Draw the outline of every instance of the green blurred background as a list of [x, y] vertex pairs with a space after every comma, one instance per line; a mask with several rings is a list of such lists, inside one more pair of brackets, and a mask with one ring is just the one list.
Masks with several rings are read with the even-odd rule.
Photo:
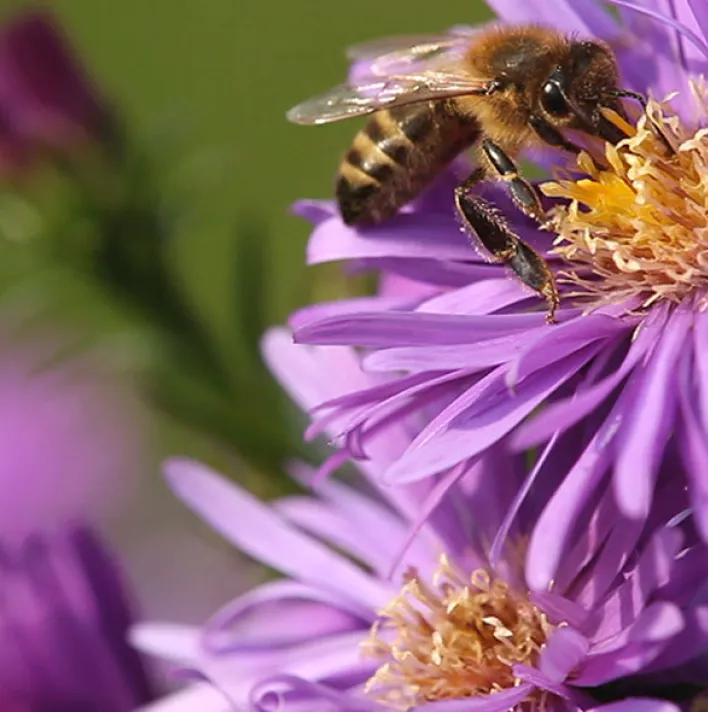
[[[230, 448], [223, 448], [179, 418], [159, 416], [140, 390], [149, 426], [137, 425], [151, 449], [131, 505], [122, 508], [108, 534], [125, 558], [146, 614], [198, 620], [246, 582], [245, 564], [233, 565], [234, 554], [178, 505], [158, 476], [160, 459], [174, 452], [204, 459], [262, 493], [274, 493], [256, 457], [239, 462], [233, 452], [244, 453], [243, 439], [259, 440], [256, 456], [262, 449], [291, 454], [299, 447], [304, 418], [289, 410], [256, 359], [255, 342], [262, 327], [283, 322], [294, 308], [308, 301], [341, 293], [345, 287], [336, 267], [306, 270], [303, 254], [309, 226], [289, 215], [289, 206], [297, 197], [328, 198], [338, 161], [357, 128], [355, 120], [316, 129], [291, 125], [284, 119], [287, 108], [343, 80], [347, 67], [343, 51], [348, 45], [390, 34], [439, 32], [455, 24], [477, 22], [491, 16], [484, 3], [453, 0], [441, 5], [423, 0], [361, 1], [347, 5], [310, 0], [294, 3], [229, 0], [176, 1], [172, 0], [56, 0], [47, 6], [59, 16], [77, 52], [100, 87], [126, 121], [129, 139], [150, 154], [169, 154], [170, 180], [193, 217], [169, 244], [177, 271], [226, 364], [244, 379], [218, 403], [230, 424]], [[236, 264], [234, 246], [241, 231], [267, 241], [259, 294], [234, 288], [245, 263]], [[191, 369], [157, 348], [157, 357], [175, 373], [189, 377]], [[253, 303], [259, 314], [246, 339], [241, 322]], [[0, 8], [11, 13], [30, 3], [0, 0]], [[102, 299], [82, 299], [103, 308]], [[271, 444], [282, 434], [280, 450]]]
[[342, 80], [346, 70], [344, 47], [373, 37], [403, 33], [437, 32], [457, 23], [475, 22], [490, 15], [483, 2], [400, 0], [343, 3], [308, 0], [297, 2], [262, 2], [243, 0], [121, 0], [55, 0], [51, 6], [59, 12], [87, 64], [127, 116], [131, 127], [141, 132], [175, 131], [179, 150], [191, 158], [186, 170], [199, 188], [201, 219], [198, 230], [182, 241], [179, 261], [193, 293], [219, 327], [229, 329], [225, 297], [233, 271], [229, 242], [235, 219], [262, 220], [268, 229], [272, 267], [267, 313], [271, 323], [282, 322], [292, 308], [303, 301], [303, 251], [308, 227], [288, 214], [288, 205], [298, 197], [328, 197], [338, 158], [356, 128], [355, 121], [312, 129], [288, 124], [283, 115], [290, 106]]

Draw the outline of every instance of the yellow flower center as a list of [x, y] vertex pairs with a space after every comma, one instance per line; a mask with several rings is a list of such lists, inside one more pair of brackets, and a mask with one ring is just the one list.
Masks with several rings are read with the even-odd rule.
[[[382, 611], [365, 646], [368, 653], [381, 660], [382, 664], [367, 684], [367, 692], [395, 709], [406, 710], [425, 702], [487, 695], [517, 686], [519, 682], [512, 670], [515, 663], [534, 664], [552, 628], [545, 615], [532, 604], [527, 595], [514, 591], [507, 583], [492, 577], [486, 570], [478, 570], [466, 577], [457, 571], [443, 555], [431, 586], [423, 582], [415, 571], [408, 572], [400, 594]], [[523, 705], [531, 710], [542, 701], [543, 693], [534, 693], [538, 696]]]
[[554, 208], [550, 225], [559, 234], [554, 252], [562, 256], [569, 265], [560, 275], [560, 281], [571, 282], [577, 289], [572, 295], [588, 298], [591, 304], [621, 301], [638, 296], [645, 307], [660, 298], [679, 302], [695, 290], [708, 286], [708, 128], [692, 132], [664, 105], [651, 101], [646, 112], [633, 127], [615, 115], [610, 117], [629, 137], [618, 144], [605, 146], [606, 169], [599, 169], [587, 154], [580, 154], [577, 167], [587, 175], [579, 180], [559, 180], [542, 184], [541, 189], [547, 195], [571, 200], [569, 204]]

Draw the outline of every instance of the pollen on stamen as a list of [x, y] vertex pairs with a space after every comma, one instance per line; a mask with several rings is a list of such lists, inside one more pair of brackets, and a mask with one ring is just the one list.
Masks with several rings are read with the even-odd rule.
[[[465, 577], [444, 556], [431, 583], [424, 582], [415, 571], [408, 571], [400, 594], [380, 614], [365, 645], [365, 652], [381, 661], [381, 665], [365, 686], [369, 695], [395, 709], [406, 710], [426, 702], [484, 696], [515, 687], [521, 682], [514, 675], [513, 666], [518, 663], [534, 666], [552, 628], [544, 613], [533, 605], [526, 594], [514, 590], [506, 583], [492, 576], [484, 569]], [[546, 694], [538, 692], [520, 706], [527, 711], [543, 708]]]
[[571, 201], [553, 209], [550, 225], [558, 234], [553, 252], [563, 257], [567, 263], [559, 275], [559, 282], [571, 283], [575, 288], [569, 296], [580, 297], [590, 306], [639, 298], [644, 308], [658, 300], [681, 301], [708, 286], [708, 129], [691, 130], [664, 104], [650, 101], [646, 112], [633, 127], [615, 115], [614, 120], [629, 136], [615, 146], [607, 144], [605, 148], [606, 169], [599, 169], [586, 153], [578, 157], [578, 168], [586, 175], [578, 180], [559, 180], [545, 183], [540, 187], [546, 195]]

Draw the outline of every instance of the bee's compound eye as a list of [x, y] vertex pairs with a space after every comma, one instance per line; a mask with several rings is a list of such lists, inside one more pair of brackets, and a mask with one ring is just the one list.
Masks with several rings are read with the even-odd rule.
[[570, 109], [557, 83], [549, 81], [543, 85], [541, 101], [544, 109], [551, 115], [559, 117], [568, 116]]

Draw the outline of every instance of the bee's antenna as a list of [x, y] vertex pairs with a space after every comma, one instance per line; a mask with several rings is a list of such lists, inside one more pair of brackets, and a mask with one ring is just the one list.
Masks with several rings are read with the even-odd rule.
[[647, 100], [645, 96], [640, 93], [622, 89], [615, 89], [610, 92], [611, 95], [618, 98], [629, 98], [633, 99], [639, 103], [645, 112], [647, 108]]

